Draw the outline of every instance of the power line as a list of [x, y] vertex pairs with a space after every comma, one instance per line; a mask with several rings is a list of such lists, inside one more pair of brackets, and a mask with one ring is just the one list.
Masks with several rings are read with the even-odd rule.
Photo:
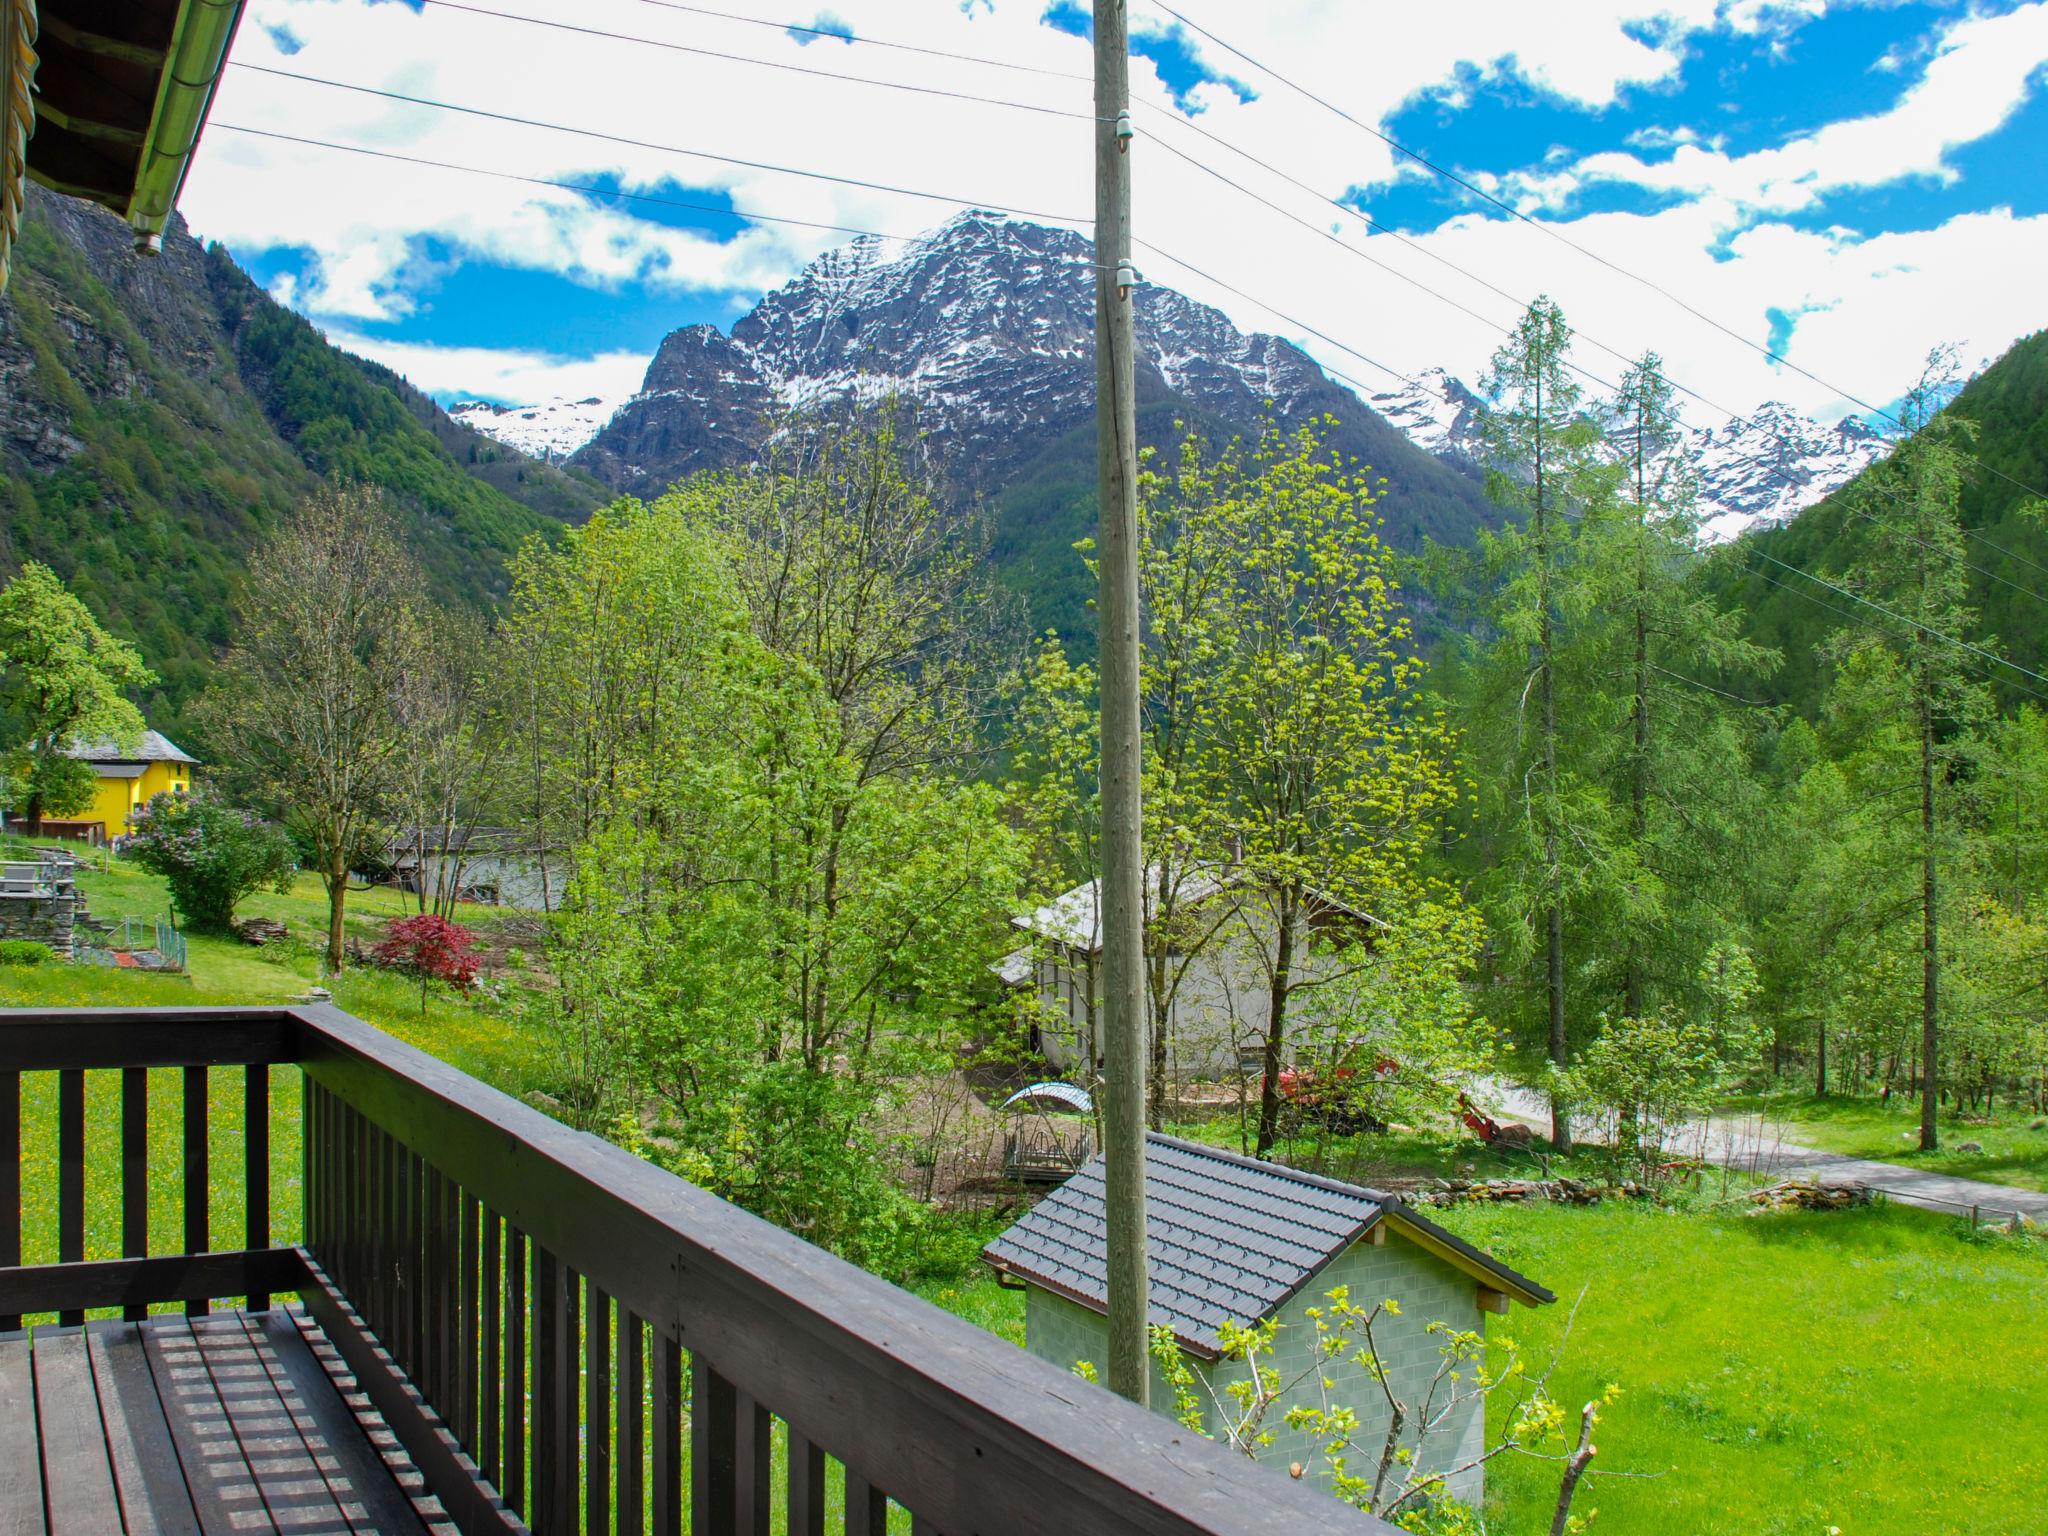
[[915, 238], [855, 227], [765, 214], [735, 207], [724, 207], [581, 183], [577, 183], [403, 154], [398, 152], [336, 142], [217, 121], [209, 123], [209, 131], [226, 131], [350, 154], [580, 193], [594, 197], [612, 198], [763, 223], [788, 225], [814, 230], [899, 241]]
[[466, 106], [231, 59], [234, 68], [426, 108], [601, 141], [630, 147], [919, 199], [993, 211], [1064, 225], [1087, 225], [1087, 220], [866, 180], [632, 138], [628, 136]]
[[1802, 568], [1780, 560], [1760, 548], [1751, 551], [1761, 558], [1879, 613], [1918, 632], [1932, 637], [1971, 653], [1985, 660], [2008, 668], [2043, 684], [2048, 684], [2048, 677], [2011, 660], [1903, 615]]
[[769, 59], [487, 8], [454, 0], [418, 0], [423, 5], [560, 31], [803, 75], [1011, 109], [1076, 120], [1095, 121], [1093, 114], [937, 87], [874, 78]]
[[[1892, 413], [1866, 401], [1702, 311], [1661, 284], [1607, 258], [1403, 144], [1195, 22], [1163, 0], [1149, 0], [1153, 7], [1202, 37], [1433, 173], [1613, 272], [1645, 286], [1699, 320], [1777, 364], [1784, 366], [1905, 431], [1905, 423]], [[1991, 473], [2038, 498], [2044, 493], [1993, 467]]]
[[664, 9], [849, 44], [885, 49], [1059, 79], [1092, 83], [1091, 75], [888, 40], [807, 24], [771, 20], [682, 3], [678, 0], [639, 0], [640, 3]]
[[[1077, 113], [1030, 103], [1021, 103], [982, 96], [974, 93], [960, 92], [846, 74], [840, 71], [817, 69], [740, 54], [735, 54], [662, 40], [642, 37], [499, 11], [479, 6], [462, 3], [458, 0], [422, 0], [423, 3], [472, 14], [540, 26], [613, 40], [661, 48], [730, 61], [783, 70], [815, 77], [822, 77], [883, 88], [895, 89], [959, 100], [966, 100], [983, 104], [1010, 108], [1075, 119], [1087, 118], [1093, 120], [1089, 114]], [[1149, 102], [1141, 102], [1143, 106], [1158, 115], [1168, 119], [1212, 142], [1239, 155], [1254, 165], [1328, 204], [1341, 212], [1364, 222], [1368, 228], [1393, 237], [1403, 244], [1422, 253], [1462, 276], [1521, 308], [1527, 308], [1527, 302], [1487, 279], [1432, 250], [1401, 232], [1379, 222], [1363, 211], [1318, 191], [1311, 185], [1281, 168], [1241, 147], [1221, 135], [1215, 133], [1188, 118]], [[1475, 320], [1490, 326], [1504, 334], [1512, 334], [1512, 328], [1497, 321], [1491, 320], [1458, 301], [1421, 282], [1410, 275], [1386, 264], [1337, 237], [1333, 232], [1323, 229], [1247, 187], [1205, 162], [1162, 139], [1154, 140], [1169, 153], [1272, 211], [1277, 213], [1371, 265], [1413, 286]], [[949, 53], [943, 50], [930, 50], [909, 45], [889, 43], [878, 39], [863, 38], [825, 28], [791, 23], [778, 23], [757, 18], [741, 17], [707, 8], [678, 3], [674, 0], [642, 0], [642, 3], [657, 5], [662, 8], [709, 16], [727, 20], [744, 21], [751, 24], [782, 28], [782, 30], [853, 43], [865, 43], [873, 46], [901, 48], [905, 51], [930, 54], [956, 59], [961, 61], [1003, 66], [1005, 61], [993, 60], [970, 55]], [[1223, 47], [1237, 53], [1251, 63], [1330, 110], [1357, 124], [1357, 120], [1333, 105], [1328, 103], [1256, 60], [1252, 59], [1221, 39], [1201, 28], [1162, 3], [1157, 8]], [[1660, 370], [1649, 370], [1653, 375], [1672, 388], [1726, 417], [1731, 425], [1754, 429], [1758, 426], [1754, 417], [1746, 417], [1712, 400], [1697, 390], [1674, 379]], [[1505, 204], [1498, 201], [1453, 173], [1447, 171], [1400, 145], [1377, 130], [1358, 122], [1360, 127], [1373, 134], [1438, 174], [1446, 176], [1476, 195], [1486, 197], [1507, 211], [1539, 228], [1543, 228], [1549, 233], [1555, 233]], [[2003, 548], [1976, 530], [1964, 529], [1965, 536], [1976, 539], [1987, 547], [2007, 558], [2042, 570], [2048, 575], [2048, 567], [2043, 567], [2013, 551]], [[1578, 334], [1599, 350], [1626, 364], [1632, 365], [1636, 361], [1620, 350], [1583, 331]], [[2048, 602], [2038, 594], [2016, 583], [1974, 565], [1968, 567], [1992, 580], [2001, 582], [2039, 601]], [[1566, 366], [1602, 388], [1612, 390], [1614, 385], [1574, 363], [1567, 361]], [[1800, 447], [1781, 435], [1765, 429], [1768, 436], [1797, 453]], [[2022, 483], [1994, 469], [1993, 472], [2024, 489]], [[1088, 77], [1063, 73], [1062, 78], [1083, 80]], [[1816, 378], [1816, 382], [1820, 382], [1832, 390], [1837, 387]], [[1411, 378], [1407, 381], [1419, 388], [1424, 387]], [[1780, 475], [1789, 483], [1799, 487], [1789, 477]], [[1037, 72], [1060, 74], [1061, 72], [1033, 71]], [[1856, 399], [1842, 391], [1846, 398]], [[1566, 244], [1575, 244], [1567, 239]], [[1775, 358], [1776, 354], [1765, 353]], [[1076, 223], [1081, 221], [1064, 221]], [[1625, 270], [1617, 267], [1617, 271]]]

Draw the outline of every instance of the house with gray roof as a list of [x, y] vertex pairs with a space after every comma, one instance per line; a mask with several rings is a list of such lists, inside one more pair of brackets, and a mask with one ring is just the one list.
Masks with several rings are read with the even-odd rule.
[[[1431, 1221], [1398, 1197], [1156, 1133], [1146, 1137], [1148, 1320], [1172, 1329], [1205, 1407], [1244, 1375], [1244, 1364], [1223, 1358], [1222, 1326], [1279, 1319], [1272, 1365], [1291, 1390], [1270, 1408], [1264, 1424], [1277, 1438], [1263, 1456], [1281, 1466], [1300, 1460], [1315, 1476], [1320, 1466], [1310, 1436], [1285, 1425], [1288, 1407], [1318, 1405], [1314, 1324], [1305, 1314], [1341, 1285], [1361, 1308], [1391, 1298], [1401, 1310], [1373, 1325], [1392, 1391], [1419, 1409], [1441, 1360], [1433, 1322], [1461, 1331], [1483, 1331], [1486, 1315], [1555, 1302], [1549, 1290]], [[1103, 1162], [1099, 1156], [991, 1243], [982, 1256], [1003, 1283], [1025, 1290], [1027, 1349], [1062, 1368], [1106, 1362], [1108, 1346]], [[1376, 1454], [1390, 1420], [1383, 1394], [1359, 1365], [1347, 1360], [1324, 1368], [1336, 1383], [1330, 1401], [1353, 1408], [1362, 1419], [1352, 1463]], [[1483, 1403], [1471, 1401], [1449, 1416], [1420, 1446], [1424, 1469], [1450, 1471], [1478, 1456], [1484, 1445]], [[1476, 1506], [1483, 1494], [1483, 1468], [1473, 1467], [1451, 1478], [1451, 1494]], [[1174, 1395], [1154, 1363], [1153, 1408], [1171, 1414]]]
[[[1148, 865], [1143, 887], [1147, 941], [1163, 946], [1172, 993], [1164, 1008], [1166, 1073], [1175, 1079], [1221, 1079], [1256, 1069], [1270, 1014], [1269, 960], [1279, 928], [1265, 896], [1236, 869], [1221, 864], [1186, 866], [1168, 875], [1174, 891], [1171, 923], [1159, 916], [1160, 865]], [[1102, 929], [1099, 880], [1089, 880], [1010, 920], [1024, 941], [991, 969], [1017, 997], [1032, 1048], [1057, 1070], [1086, 1076], [1097, 1062]], [[1309, 901], [1303, 947], [1295, 962], [1306, 975], [1326, 975], [1348, 968], [1338, 951], [1359, 946], [1369, 953], [1385, 925], [1376, 917], [1318, 893]], [[1305, 993], [1296, 1005], [1311, 1014], [1319, 1000]]]

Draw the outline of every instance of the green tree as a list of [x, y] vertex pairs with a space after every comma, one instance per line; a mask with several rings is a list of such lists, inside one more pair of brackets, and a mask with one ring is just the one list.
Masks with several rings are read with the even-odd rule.
[[1954, 825], [1942, 804], [1971, 750], [1972, 733], [1989, 712], [1989, 692], [1971, 671], [1965, 638], [1974, 626], [1960, 513], [1961, 490], [1973, 463], [1974, 426], [1939, 406], [1952, 393], [1953, 353], [1939, 348], [1902, 409], [1901, 420], [1911, 433], [1883, 466], [1858, 483], [1873, 530], [1849, 576], [1849, 584], [1888, 619], [1881, 627], [1854, 632], [1844, 643], [1847, 652], [1881, 647], [1898, 661], [1892, 707], [1910, 724], [1917, 784], [1915, 858], [1919, 870], [1920, 970], [1921, 1147], [1937, 1147], [1941, 1036], [1941, 927], [1943, 867], [1954, 851]]
[[1215, 584], [1191, 652], [1213, 675], [1194, 700], [1187, 780], [1237, 857], [1230, 892], [1264, 983], [1261, 1051], [1264, 1069], [1255, 1149], [1263, 1156], [1278, 1134], [1279, 1079], [1298, 998], [1370, 959], [1375, 925], [1399, 926], [1415, 911], [1457, 900], [1427, 874], [1427, 857], [1459, 799], [1452, 733], [1439, 707], [1426, 694], [1390, 552], [1381, 541], [1374, 494], [1364, 478], [1322, 451], [1314, 428], [1290, 434], [1271, 429], [1250, 449], [1235, 444], [1220, 454], [1183, 511], [1184, 537], [1215, 542]]
[[378, 830], [398, 791], [406, 737], [399, 723], [398, 698], [420, 655], [425, 596], [420, 570], [406, 553], [381, 492], [356, 486], [329, 486], [311, 496], [257, 551], [238, 610], [237, 638], [202, 704], [226, 757], [225, 771], [256, 803], [272, 809], [310, 849], [329, 902], [327, 966], [337, 972], [345, 963], [344, 924], [350, 870], [365, 853], [382, 853]]
[[74, 744], [102, 740], [132, 748], [144, 730], [143, 716], [123, 692], [156, 681], [133, 648], [109, 634], [48, 567], [31, 560], [0, 591], [0, 703], [19, 735], [10, 766], [25, 798], [26, 820], [31, 831], [39, 831], [45, 812], [72, 813], [90, 804], [94, 781], [90, 771], [65, 755]]
[[1582, 1007], [1638, 1020], [1670, 1005], [1694, 1014], [1711, 1002], [1700, 990], [1707, 955], [1718, 946], [1746, 944], [1745, 913], [1731, 899], [1756, 853], [1752, 833], [1772, 810], [1750, 767], [1762, 718], [1739, 690], [1776, 667], [1776, 655], [1743, 639], [1741, 612], [1725, 609], [1703, 580], [1707, 568], [1697, 552], [1696, 483], [1672, 389], [1654, 352], [1630, 366], [1600, 413], [1607, 424], [1607, 453], [1622, 472], [1619, 504], [1592, 503], [1578, 533], [1576, 625], [1582, 633], [1559, 651], [1564, 695], [1576, 701], [1569, 754], [1611, 807], [1604, 847], [1581, 834], [1575, 841], [1604, 865], [1608, 876], [1578, 902], [1568, 965]]
[[[1534, 1004], [1536, 1034], [1553, 1068], [1563, 1068], [1570, 1052], [1568, 918], [1572, 911], [1623, 905], [1636, 872], [1618, 838], [1613, 802], [1595, 768], [1575, 762], [1572, 747], [1589, 739], [1580, 726], [1613, 717], [1615, 692], [1596, 628], [1586, 621], [1602, 595], [1589, 577], [1582, 547], [1588, 520], [1613, 515], [1620, 475], [1582, 401], [1569, 364], [1571, 330], [1554, 302], [1536, 300], [1494, 357], [1486, 380], [1490, 495], [1512, 518], [1498, 533], [1482, 534], [1470, 559], [1437, 553], [1437, 577], [1442, 595], [1473, 607], [1474, 635], [1449, 647], [1478, 773], [1474, 889], [1489, 913], [1509, 997]], [[1553, 1091], [1552, 1141], [1561, 1149], [1570, 1145], [1569, 1106]], [[1527, 967], [1540, 956], [1540, 979], [1528, 978]]]

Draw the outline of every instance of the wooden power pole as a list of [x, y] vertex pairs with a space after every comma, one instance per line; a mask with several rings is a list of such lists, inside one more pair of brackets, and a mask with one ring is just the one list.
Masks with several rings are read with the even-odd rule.
[[1104, 961], [1102, 1076], [1105, 1089], [1104, 1143], [1110, 1389], [1143, 1405], [1148, 1399], [1147, 1294], [1144, 1196], [1146, 1011], [1144, 1006], [1139, 665], [1133, 292], [1131, 249], [1127, 18], [1125, 0], [1095, 0], [1095, 219], [1099, 549], [1100, 768], [1102, 804], [1102, 866], [1098, 893]]

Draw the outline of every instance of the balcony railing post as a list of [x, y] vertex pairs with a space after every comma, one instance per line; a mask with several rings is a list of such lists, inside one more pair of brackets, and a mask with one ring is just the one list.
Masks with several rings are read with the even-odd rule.
[[[189, 1255], [210, 1251], [208, 1128], [208, 1069], [203, 1066], [188, 1066], [183, 1069], [183, 1164], [184, 1252]], [[188, 1317], [206, 1316], [211, 1306], [204, 1300], [188, 1300], [184, 1306]]]
[[[141, 1066], [122, 1068], [121, 1186], [122, 1192], [122, 1254], [128, 1258], [147, 1257], [149, 1245], [148, 1095], [149, 1071]], [[147, 1316], [147, 1305], [135, 1304], [124, 1307], [124, 1320], [139, 1321]]]
[[[20, 1073], [0, 1070], [0, 1266], [13, 1267], [21, 1263], [21, 1118]], [[0, 1314], [0, 1331], [9, 1331], [20, 1327], [19, 1315]]]
[[[270, 1087], [268, 1063], [253, 1063], [245, 1066], [244, 1119], [246, 1207], [246, 1247], [254, 1252], [271, 1246], [270, 1193]], [[271, 1297], [260, 1292], [247, 1295], [247, 1307], [252, 1311], [268, 1310]]]

